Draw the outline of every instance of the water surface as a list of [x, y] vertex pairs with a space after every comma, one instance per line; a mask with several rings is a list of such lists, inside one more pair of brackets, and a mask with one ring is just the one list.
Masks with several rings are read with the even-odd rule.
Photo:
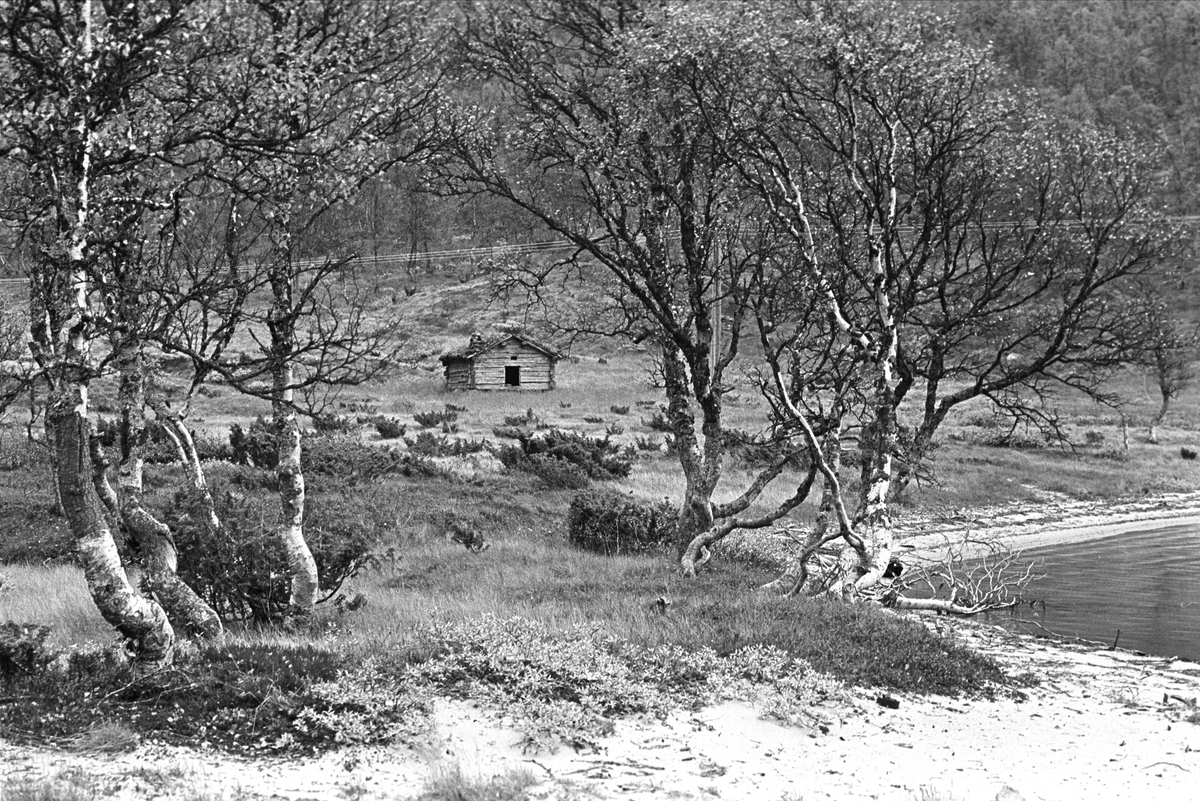
[[1037, 562], [1036, 572], [1045, 575], [1030, 586], [1024, 597], [1038, 601], [1033, 607], [1026, 604], [1013, 613], [990, 614], [991, 621], [1023, 631], [1036, 632], [1038, 627], [1022, 620], [1035, 622], [1055, 632], [1113, 644], [1120, 629], [1119, 646], [1158, 655], [1200, 659], [1200, 527], [1193, 525], [1173, 525], [1126, 533], [1093, 541], [1028, 549], [1023, 555]]

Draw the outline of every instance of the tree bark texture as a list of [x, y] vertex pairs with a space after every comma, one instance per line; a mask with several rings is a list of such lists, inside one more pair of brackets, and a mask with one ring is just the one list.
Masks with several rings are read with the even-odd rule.
[[133, 646], [136, 672], [144, 674], [169, 666], [173, 656], [174, 632], [163, 610], [158, 604], [136, 592], [127, 579], [100, 499], [93, 484], [89, 426], [82, 412], [86, 407], [86, 387], [57, 388], [47, 410], [47, 425], [53, 429], [56, 443], [55, 467], [65, 511], [74, 536], [76, 552], [92, 598], [105, 620], [115, 627]]
[[169, 527], [154, 517], [143, 505], [144, 452], [147, 436], [145, 411], [146, 395], [146, 368], [144, 355], [138, 348], [130, 348], [120, 358], [120, 381], [118, 397], [122, 415], [119, 441], [118, 498], [121, 521], [132, 537], [143, 568], [142, 587], [160, 602], [172, 623], [192, 635], [208, 639], [217, 637], [222, 632], [222, 625], [215, 611], [179, 577], [177, 547]]
[[[95, 481], [88, 416], [88, 384], [94, 372], [90, 352], [95, 333], [88, 271], [94, 132], [91, 74], [87, 68], [71, 73], [72, 82], [66, 93], [67, 112], [73, 121], [69, 129], [56, 130], [46, 150], [54, 154], [36, 170], [46, 183], [54, 211], [52, 242], [38, 253], [30, 284], [30, 349], [44, 371], [50, 387], [45, 415], [47, 434], [53, 445], [54, 470], [63, 507], [89, 591], [100, 613], [132, 645], [135, 673], [140, 675], [164, 668], [172, 661], [175, 634], [161, 606], [136, 592], [126, 577]], [[74, 10], [79, 25], [77, 51], [66, 55], [88, 66], [94, 58], [92, 1], [84, 0]]]
[[[809, 579], [809, 562], [821, 546], [829, 542], [831, 524], [840, 533], [840, 525], [837, 519], [836, 509], [837, 499], [835, 486], [826, 478], [823, 483], [821, 502], [813, 526], [799, 552], [792, 555], [782, 574], [761, 588], [765, 592], [791, 596], [804, 592]], [[822, 439], [822, 454], [830, 470], [836, 475], [841, 468], [842, 428], [840, 420]], [[827, 585], [822, 581], [821, 589]], [[805, 594], [817, 594], [811, 591]]]
[[287, 562], [291, 586], [289, 606], [290, 615], [304, 617], [312, 615], [319, 590], [319, 581], [316, 563], [304, 536], [305, 484], [301, 461], [301, 435], [296, 414], [293, 408], [293, 355], [295, 339], [295, 315], [292, 305], [292, 287], [287, 252], [281, 247], [283, 254], [280, 258], [281, 264], [274, 265], [270, 276], [273, 294], [273, 305], [269, 322], [271, 341], [270, 361], [273, 385], [272, 399], [273, 425], [278, 453], [277, 477], [279, 484], [280, 514], [277, 536]]

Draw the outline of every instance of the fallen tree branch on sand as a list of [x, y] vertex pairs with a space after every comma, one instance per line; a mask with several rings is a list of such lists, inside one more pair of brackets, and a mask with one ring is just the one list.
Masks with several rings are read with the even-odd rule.
[[1021, 601], [1023, 593], [1035, 576], [1033, 563], [1024, 559], [1019, 551], [1013, 551], [993, 540], [974, 540], [969, 538], [957, 543], [949, 543], [933, 557], [909, 557], [912, 564], [897, 568], [891, 589], [882, 599], [885, 605], [895, 609], [925, 611], [966, 616], [1016, 607]]

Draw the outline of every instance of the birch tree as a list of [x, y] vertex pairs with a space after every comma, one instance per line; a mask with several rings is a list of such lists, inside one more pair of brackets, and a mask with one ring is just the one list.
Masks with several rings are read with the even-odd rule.
[[692, 574], [707, 559], [708, 547], [734, 529], [765, 527], [804, 502], [816, 475], [808, 464], [782, 504], [756, 509], [763, 490], [803, 457], [785, 441], [777, 459], [741, 488], [723, 487], [727, 430], [723, 409], [743, 347], [743, 332], [753, 287], [773, 260], [772, 232], [746, 217], [733, 164], [715, 143], [722, 134], [688, 106], [688, 86], [718, 80], [715, 65], [660, 46], [658, 37], [673, 24], [670, 5], [531, 1], [473, 6], [460, 45], [466, 84], [482, 83], [496, 102], [487, 106], [460, 104], [457, 135], [442, 168], [453, 189], [464, 195], [486, 193], [517, 207], [577, 248], [572, 256], [548, 269], [537, 264], [515, 278], [541, 298], [572, 275], [602, 286], [607, 302], [564, 325], [576, 333], [626, 337], [651, 345], [657, 353], [685, 487], [679, 514], [679, 555], [684, 573]]
[[[825, 298], [827, 316], [851, 351], [864, 395], [859, 441], [860, 491], [852, 510], [836, 506], [846, 547], [829, 587], [846, 598], [874, 592], [889, 563], [894, 538], [889, 501], [929, 452], [938, 428], [950, 410], [969, 400], [984, 398], [1010, 413], [1050, 422], [1038, 402], [1056, 384], [1102, 396], [1103, 376], [1139, 350], [1139, 334], [1123, 294], [1130, 280], [1172, 253], [1176, 236], [1153, 207], [1153, 178], [1138, 150], [1094, 130], [1057, 124], [999, 86], [985, 53], [955, 42], [938, 19], [916, 9], [882, 3], [753, 5], [717, 19], [725, 27], [725, 59], [739, 60], [741, 80], [722, 86], [714, 96], [694, 95], [707, 114], [737, 127], [734, 160], [796, 247], [807, 293]], [[814, 393], [813, 384], [788, 380], [790, 349], [773, 346], [770, 327], [759, 323], [781, 411], [803, 430], [808, 413], [798, 392]], [[913, 391], [924, 393], [917, 424], [904, 428], [897, 409]], [[702, 15], [699, 34], [679, 25], [679, 35], [702, 39], [715, 18]], [[836, 484], [836, 472], [820, 466], [829, 486]]]
[[109, 2], [88, 0], [66, 3], [11, 0], [0, 5], [0, 109], [0, 153], [19, 169], [25, 187], [24, 232], [34, 252], [30, 280], [30, 348], [49, 387], [45, 418], [59, 490], [91, 595], [102, 615], [131, 643], [138, 672], [156, 671], [171, 662], [175, 634], [159, 603], [129, 586], [94, 479], [87, 389], [100, 371], [95, 345], [101, 333], [101, 309], [95, 285], [97, 250], [111, 232], [104, 216], [109, 202], [120, 193], [119, 173], [145, 157], [133, 120], [164, 51], [174, 47], [186, 26], [187, 2]]
[[[218, 372], [238, 389], [270, 400], [276, 445], [280, 506], [277, 533], [291, 575], [291, 613], [300, 617], [310, 615], [319, 593], [317, 567], [303, 534], [305, 492], [298, 413], [306, 407], [296, 394], [326, 385], [361, 382], [379, 370], [395, 324], [370, 320], [372, 289], [350, 268], [354, 253], [344, 242], [313, 252], [309, 236], [320, 217], [353, 197], [363, 183], [399, 161], [411, 160], [426, 147], [425, 119], [437, 78], [431, 11], [427, 3], [342, 0], [247, 0], [236, 5], [237, 13], [213, 19], [209, 35], [229, 52], [218, 73], [198, 87], [186, 87], [214, 111], [207, 127], [194, 136], [215, 156], [205, 175], [213, 187], [223, 187], [228, 229], [225, 266], [231, 295], [196, 291], [207, 279], [178, 286], [184, 309], [163, 346], [191, 357], [202, 370]], [[235, 313], [259, 346], [260, 354], [236, 366], [220, 359], [231, 328], [221, 318]], [[261, 288], [271, 297], [265, 312], [244, 302]], [[229, 236], [248, 244], [233, 246]]]

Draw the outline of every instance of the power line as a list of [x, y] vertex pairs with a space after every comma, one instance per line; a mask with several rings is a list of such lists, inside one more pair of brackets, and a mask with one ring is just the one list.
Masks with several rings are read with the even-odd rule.
[[[427, 251], [351, 257], [347, 262], [352, 264], [386, 267], [475, 258], [548, 253], [576, 249], [578, 245], [567, 240], [548, 240], [546, 241]], [[981, 223], [975, 230], [996, 231], [1019, 228], [1036, 229], [1044, 226], [1030, 224], [1017, 220], [998, 220]], [[1200, 223], [1200, 215], [1177, 215], [1158, 219], [1163, 221], [1186, 225]], [[1048, 227], [1075, 229], [1082, 228], [1087, 224], [1082, 221], [1065, 221], [1052, 224]], [[307, 259], [294, 262], [297, 267], [316, 267], [325, 263], [327, 259]], [[0, 278], [0, 284], [26, 283], [28, 278]], [[900, 226], [901, 231], [919, 231], [919, 226]], [[828, 230], [828, 225], [815, 225], [814, 230]], [[679, 231], [673, 231], [670, 237], [679, 238]]]

